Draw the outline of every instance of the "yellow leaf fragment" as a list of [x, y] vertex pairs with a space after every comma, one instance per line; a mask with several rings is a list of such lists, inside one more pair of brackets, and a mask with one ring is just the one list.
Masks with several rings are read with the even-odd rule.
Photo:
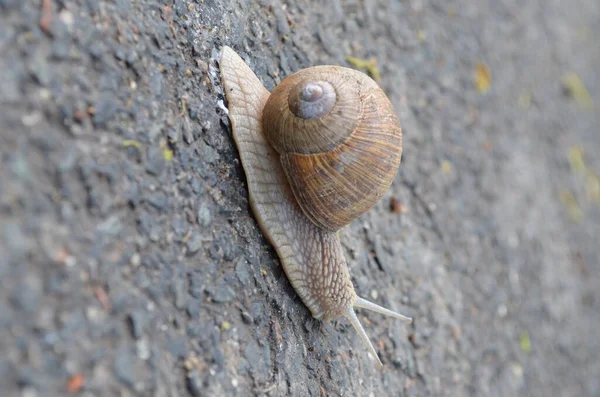
[[559, 194], [560, 201], [566, 208], [570, 218], [575, 222], [580, 222], [583, 217], [583, 213], [573, 194], [567, 190], [562, 190]]
[[366, 70], [369, 75], [375, 80], [379, 80], [381, 76], [380, 72], [377, 66], [377, 60], [373, 57], [366, 60], [350, 56], [346, 56], [346, 61], [351, 64], [354, 68], [358, 69], [362, 69]]
[[574, 99], [579, 107], [584, 108], [591, 108], [593, 105], [593, 101], [588, 91], [580, 77], [575, 73], [568, 73], [564, 75], [562, 80], [563, 88], [568, 95]]
[[173, 157], [173, 151], [167, 148], [163, 148], [162, 150], [163, 156], [166, 161], [170, 161]]
[[600, 176], [593, 174], [595, 175], [590, 175], [588, 178], [587, 185], [587, 189], [588, 197], [593, 201], [600, 203]]
[[571, 168], [572, 172], [584, 172], [587, 167], [586, 167], [583, 155], [583, 148], [579, 145], [574, 145], [569, 148], [568, 154], [568, 158]]
[[476, 88], [479, 93], [484, 94], [489, 90], [491, 82], [491, 71], [488, 66], [483, 63], [479, 62], [475, 65], [474, 82]]
[[226, 331], [230, 329], [231, 327], [231, 323], [227, 321], [223, 321], [221, 325], [221, 329], [224, 331]]
[[443, 160], [441, 164], [442, 173], [445, 175], [446, 175], [450, 174], [453, 170], [453, 166], [451, 162], [447, 160]]
[[528, 108], [531, 106], [532, 98], [531, 93], [527, 92], [522, 92], [518, 99], [518, 103], [520, 107], [524, 108]]
[[529, 335], [527, 331], [523, 331], [520, 335], [520, 344], [521, 348], [524, 353], [529, 354], [531, 351], [531, 341]]
[[600, 202], [600, 176], [591, 168], [585, 163], [583, 146], [579, 145], [574, 145], [569, 148], [568, 157], [572, 173], [584, 174], [586, 181], [586, 188], [589, 199], [596, 202]]
[[140, 144], [138, 141], [134, 140], [126, 140], [122, 142], [122, 144], [124, 147], [128, 147], [132, 146], [138, 148], [138, 149], [140, 148]]

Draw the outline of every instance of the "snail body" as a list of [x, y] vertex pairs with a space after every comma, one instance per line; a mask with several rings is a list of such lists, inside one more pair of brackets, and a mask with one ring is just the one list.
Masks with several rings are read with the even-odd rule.
[[262, 232], [275, 249], [288, 278], [297, 293], [316, 319], [328, 320], [343, 316], [348, 319], [379, 364], [379, 358], [354, 312], [353, 307], [362, 307], [411, 322], [409, 318], [356, 296], [337, 231], [371, 208], [390, 186], [400, 162], [402, 138], [398, 119], [389, 100], [373, 80], [358, 71], [337, 66], [319, 66], [302, 70], [288, 77], [270, 94], [243, 60], [230, 47], [223, 47], [220, 67], [233, 135], [247, 179], [250, 205]]

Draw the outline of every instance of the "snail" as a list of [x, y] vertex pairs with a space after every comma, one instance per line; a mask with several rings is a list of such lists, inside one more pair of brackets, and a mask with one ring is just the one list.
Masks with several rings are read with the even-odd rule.
[[250, 206], [262, 232], [276, 251], [286, 275], [296, 292], [315, 318], [325, 321], [343, 316], [348, 319], [378, 364], [382, 366], [378, 355], [356, 315], [353, 308], [364, 308], [411, 323], [412, 319], [357, 296], [352, 283], [337, 231], [371, 208], [391, 185], [400, 163], [402, 150], [402, 136], [398, 118], [390, 101], [374, 81], [359, 71], [338, 66], [318, 66], [302, 70], [284, 79], [271, 94], [234, 50], [225, 45], [220, 60], [220, 70], [234, 139], [247, 180]]

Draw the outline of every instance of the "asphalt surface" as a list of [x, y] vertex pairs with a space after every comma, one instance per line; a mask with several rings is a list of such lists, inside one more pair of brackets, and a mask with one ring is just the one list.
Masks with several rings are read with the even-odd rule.
[[[600, 396], [600, 177], [600, 74], [600, 3], [596, 1], [434, 0], [285, 2], [275, 1], [0, 0], [0, 389], [3, 396]], [[362, 310], [359, 316], [386, 366], [378, 371], [347, 321], [325, 324], [313, 319], [295, 294], [250, 212], [243, 174], [225, 112], [217, 61], [223, 44], [238, 51], [269, 89], [295, 70], [322, 63], [350, 66], [347, 56], [376, 60], [382, 86], [398, 110], [404, 131], [404, 161], [391, 189], [374, 209], [340, 232], [358, 294], [416, 318], [412, 326]]]

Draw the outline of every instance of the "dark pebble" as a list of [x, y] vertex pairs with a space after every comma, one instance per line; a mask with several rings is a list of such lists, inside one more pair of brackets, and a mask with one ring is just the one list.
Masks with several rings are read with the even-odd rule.
[[194, 107], [190, 107], [189, 111], [189, 115], [190, 119], [197, 121], [199, 121], [200, 109], [196, 106], [192, 106]]
[[41, 288], [41, 284], [34, 282], [32, 282], [20, 284], [19, 288], [15, 288], [14, 292], [10, 297], [10, 301], [18, 311], [22, 311], [31, 314], [37, 312], [38, 306], [42, 293]]
[[196, 253], [202, 248], [203, 244], [202, 238], [199, 234], [195, 233], [187, 240], [186, 245], [188, 252], [189, 255], [192, 255]]
[[189, 299], [187, 302], [186, 307], [186, 311], [189, 317], [193, 320], [198, 319], [201, 311], [201, 301], [198, 299]]
[[203, 141], [201, 140], [198, 145], [197, 152], [201, 159], [208, 163], [212, 164], [216, 162], [219, 158], [218, 153], [210, 146]]
[[161, 192], [154, 192], [156, 193], [149, 194], [146, 198], [147, 202], [155, 208], [160, 211], [164, 211], [167, 208], [168, 204], [168, 200], [167, 195]]
[[258, 301], [253, 301], [250, 309], [252, 317], [254, 318], [255, 322], [260, 322], [260, 320], [263, 316], [264, 312], [264, 305], [262, 302]]
[[285, 53], [283, 52], [282, 51], [279, 55], [280, 61], [280, 66], [285, 76], [291, 74], [291, 71], [288, 64], [288, 59]]
[[250, 265], [249, 264], [244, 257], [240, 257], [236, 263], [235, 268], [236, 275], [241, 284], [244, 285], [249, 284], [251, 275], [249, 269]]
[[248, 362], [251, 363], [251, 372], [256, 382], [265, 382], [268, 380], [270, 371], [269, 370], [271, 365], [269, 344], [265, 343], [262, 347], [255, 339], [248, 342], [248, 343], [244, 351], [244, 355]]
[[212, 300], [217, 303], [227, 303], [233, 301], [236, 297], [235, 291], [229, 286], [222, 283], [214, 288], [212, 292]]
[[115, 237], [119, 235], [123, 228], [123, 225], [117, 215], [113, 215], [98, 225], [96, 229], [98, 233], [106, 236]]
[[131, 68], [132, 66], [133, 68], [134, 64], [138, 57], [138, 53], [133, 50], [131, 50], [127, 52], [127, 54], [125, 60], [126, 65]]
[[187, 294], [186, 291], [186, 283], [184, 277], [177, 277], [171, 285], [172, 290], [174, 297], [174, 304], [177, 309], [183, 309], [185, 306]]
[[198, 224], [203, 227], [205, 228], [209, 226], [211, 222], [211, 212], [207, 203], [205, 202], [201, 202], [197, 212], [197, 216]]
[[160, 285], [155, 284], [151, 284], [146, 287], [146, 292], [151, 299], [155, 301], [160, 301], [159, 302], [163, 300], [163, 294], [164, 290], [162, 289]]
[[196, 298], [200, 299], [204, 297], [205, 283], [205, 275], [195, 272], [191, 272], [189, 278], [190, 282], [189, 293]]
[[[16, 62], [11, 62], [0, 78], [0, 92], [2, 92], [2, 97], [4, 101], [9, 103], [18, 101], [21, 97], [21, 80], [22, 76], [20, 72], [15, 71], [20, 67], [20, 64]], [[12, 58], [9, 62], [14, 60]], [[9, 68], [13, 67], [13, 69]]]
[[147, 151], [147, 156], [146, 171], [153, 175], [158, 176], [162, 173], [164, 169], [166, 164], [162, 151], [159, 147], [152, 147]]
[[189, 224], [183, 217], [178, 214], [176, 214], [172, 219], [171, 227], [175, 233], [175, 235], [179, 238], [183, 238], [188, 231], [189, 229]]
[[122, 345], [118, 351], [113, 364], [113, 371], [118, 380], [128, 387], [133, 388], [135, 383], [133, 369], [133, 358], [127, 348]]
[[70, 49], [66, 42], [62, 40], [55, 40], [51, 46], [50, 54], [52, 59], [59, 60], [67, 60], [70, 56]]
[[174, 5], [175, 10], [176, 12], [179, 17], [183, 17], [187, 12], [187, 8], [186, 1], [184, 0], [175, 0]]
[[174, 127], [169, 129], [167, 133], [167, 136], [170, 143], [173, 147], [179, 142], [181, 133], [180, 132], [179, 128]]
[[142, 158], [141, 155], [141, 151], [136, 146], [130, 145], [132, 146], [127, 146], [125, 151], [129, 159], [130, 159], [136, 162], [136, 163], [140, 163]]
[[29, 367], [23, 366], [18, 370], [19, 372], [17, 382], [18, 385], [23, 388], [28, 387], [33, 387], [37, 388], [39, 381], [39, 374], [36, 374], [33, 369]]
[[[0, 329], [7, 329], [11, 324], [13, 320], [13, 311], [9, 307], [9, 306], [4, 303], [0, 302]], [[42, 320], [39, 320], [40, 316], [36, 320], [36, 328], [40, 329], [49, 328], [42, 324]], [[1, 273], [0, 277], [2, 277]], [[0, 373], [1, 375], [1, 370]]]
[[2, 225], [2, 233], [0, 234], [6, 244], [6, 246], [11, 248], [11, 262], [17, 262], [25, 258], [33, 247], [33, 245], [29, 238], [24, 234], [22, 228], [15, 223], [9, 223]]
[[163, 92], [163, 75], [159, 72], [155, 72], [150, 76], [150, 80], [149, 82], [152, 93], [157, 98], [161, 96]]
[[117, 46], [114, 51], [114, 55], [116, 59], [121, 61], [125, 60], [126, 54], [125, 56], [125, 51], [122, 46]]
[[124, 197], [128, 202], [129, 204], [133, 206], [137, 206], [140, 202], [141, 201], [141, 197], [140, 188], [138, 183], [134, 181], [130, 181], [130, 188], [125, 192]]
[[198, 372], [194, 370], [195, 371], [190, 371], [187, 375], [187, 388], [189, 392], [192, 397], [200, 397], [204, 396], [203, 391], [204, 390], [202, 378]]
[[36, 82], [43, 86], [47, 86], [51, 82], [52, 78], [52, 71], [48, 63], [46, 56], [43, 52], [39, 51], [33, 56], [30, 62], [29, 69], [32, 76]]
[[210, 256], [214, 261], [220, 261], [223, 257], [224, 254], [223, 249], [219, 242], [215, 241], [211, 246], [209, 250]]
[[95, 0], [85, 0], [84, 2], [91, 14], [98, 14], [100, 10], [99, 5], [99, 3]]
[[122, 16], [126, 16], [131, 13], [132, 7], [131, 2], [128, 0], [117, 0], [115, 3], [117, 7], [116, 6], [118, 13]]
[[192, 189], [196, 195], [201, 195], [204, 191], [204, 187], [202, 182], [198, 177], [194, 176], [193, 176], [190, 182]]
[[129, 298], [127, 294], [124, 292], [122, 292], [118, 294], [113, 294], [111, 295], [110, 304], [112, 311], [116, 314], [123, 313], [125, 310], [129, 302]]
[[95, 106], [95, 112], [92, 121], [96, 127], [104, 127], [108, 121], [112, 120], [116, 114], [118, 108], [116, 103], [114, 99], [115, 98], [114, 94], [110, 93], [103, 93]]
[[184, 142], [189, 145], [195, 141], [194, 132], [193, 128], [191, 127], [186, 123], [182, 125], [183, 131], [182, 131]]
[[[187, 184], [181, 184], [177, 187], [179, 187], [179, 191], [181, 194], [183, 198], [189, 198], [193, 196], [193, 194], [190, 186], [186, 183]], [[195, 219], [195, 218], [190, 212], [188, 219], [190, 219], [190, 223], [192, 218]]]
[[287, 36], [290, 34], [290, 30], [286, 15], [282, 7], [280, 6], [273, 6], [272, 9], [276, 19], [277, 25], [277, 29], [280, 35], [284, 35]]
[[246, 324], [251, 324], [255, 321], [254, 320], [251, 315], [247, 312], [246, 311], [242, 311], [241, 313], [242, 321]]
[[96, 61], [97, 61], [101, 60], [106, 51], [106, 49], [104, 45], [101, 41], [94, 41], [88, 46], [88, 51], [91, 57]]
[[167, 348], [170, 353], [174, 356], [178, 358], [184, 358], [187, 354], [187, 347], [184, 339], [180, 338], [175, 338], [171, 339], [168, 339], [167, 344]]
[[10, 8], [14, 8], [23, 3], [19, 0], [0, 0], [0, 8], [7, 10], [12, 9]]
[[155, 224], [155, 220], [154, 219], [155, 217], [148, 213], [142, 213], [138, 218], [138, 228], [139, 232], [143, 235], [149, 235], [152, 231]]
[[223, 259], [226, 261], [231, 261], [236, 258], [235, 257], [236, 251], [233, 239], [225, 236], [223, 236], [219, 238], [219, 244], [223, 252]]
[[70, 146], [64, 153], [61, 157], [61, 159], [57, 166], [57, 170], [61, 173], [67, 173], [71, 171], [75, 168], [76, 164], [77, 156], [77, 151], [74, 146]]
[[133, 312], [129, 314], [128, 319], [129, 326], [132, 336], [136, 339], [141, 339], [144, 329], [149, 322], [150, 318], [147, 312], [140, 310]]

